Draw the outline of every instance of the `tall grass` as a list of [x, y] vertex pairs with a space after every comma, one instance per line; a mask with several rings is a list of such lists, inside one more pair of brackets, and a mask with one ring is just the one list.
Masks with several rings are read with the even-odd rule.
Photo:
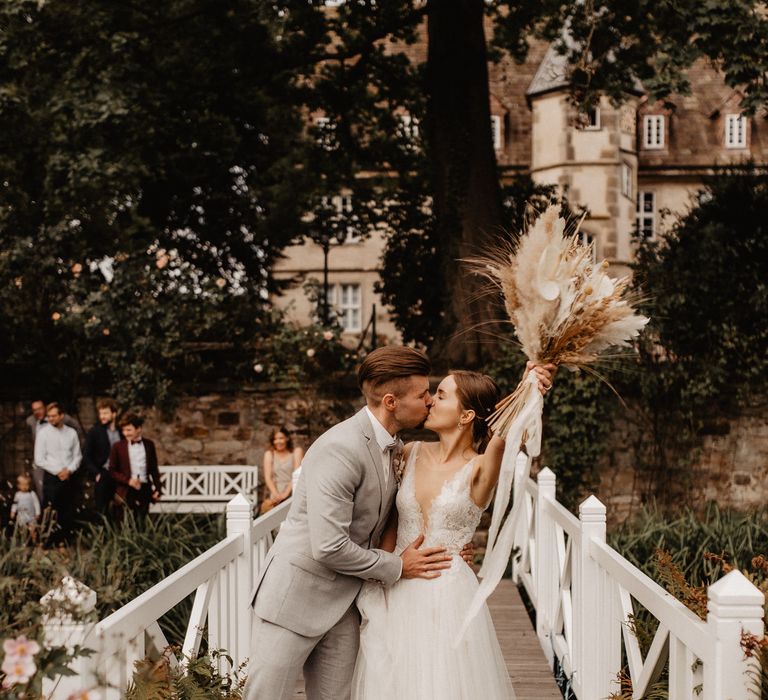
[[672, 563], [682, 572], [689, 583], [696, 585], [713, 583], [721, 575], [721, 568], [717, 561], [712, 561], [705, 557], [706, 552], [720, 555], [735, 568], [744, 569], [749, 567], [752, 558], [760, 554], [768, 555], [768, 508], [744, 512], [722, 509], [715, 503], [709, 503], [701, 513], [687, 508], [671, 516], [655, 506], [648, 506], [635, 517], [608, 535], [608, 542], [628, 560], [653, 578], [659, 573], [655, 551], [662, 550], [670, 554]]
[[[129, 516], [122, 525], [87, 524], [79, 531], [72, 545], [64, 550], [49, 550], [26, 546], [21, 532], [0, 539], [0, 625], [5, 635], [27, 633], [36, 638], [41, 614], [39, 598], [58, 584], [64, 575], [70, 575], [97, 592], [97, 618], [102, 619], [169, 575], [223, 538], [225, 533], [225, 520], [223, 514], [157, 514], [148, 518], [144, 527], [139, 527]], [[182, 643], [192, 600], [187, 600], [170, 611], [160, 622], [170, 643]]]

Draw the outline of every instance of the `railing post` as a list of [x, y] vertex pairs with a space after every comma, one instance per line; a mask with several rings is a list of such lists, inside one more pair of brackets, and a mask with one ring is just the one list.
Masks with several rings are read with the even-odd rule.
[[759, 690], [756, 661], [746, 657], [741, 645], [742, 633], [748, 633], [762, 639], [764, 631], [764, 594], [738, 570], [733, 570], [708, 588], [708, 609], [707, 624], [711, 631], [714, 642], [714, 658], [704, 665], [704, 700], [746, 700], [760, 694]]
[[620, 627], [614, 617], [614, 598], [617, 594], [614, 585], [591, 556], [589, 544], [593, 541], [606, 542], [606, 507], [592, 494], [579, 506], [579, 516], [581, 523], [581, 536], [578, 545], [578, 556], [574, 556], [575, 574], [573, 582], [574, 592], [573, 606], [574, 622], [574, 654], [575, 684], [580, 698], [605, 698], [618, 689], [615, 684], [620, 667]]
[[546, 501], [556, 501], [556, 476], [548, 467], [544, 467], [537, 475], [538, 491], [535, 513], [535, 553], [536, 611], [536, 630], [540, 644], [551, 667], [554, 667], [554, 653], [551, 635], [557, 608], [559, 579], [555, 524], [546, 508]]
[[[61, 585], [45, 594], [40, 601], [44, 611], [42, 619], [44, 642], [47, 647], [65, 647], [71, 654], [75, 647], [93, 647], [95, 642], [91, 633], [94, 627], [94, 621], [89, 619], [95, 609], [97, 597], [96, 592], [71, 577], [67, 576], [62, 579]], [[89, 690], [98, 685], [95, 670], [96, 657], [78, 656], [68, 665], [74, 674], [53, 679], [45, 677], [43, 681], [43, 695], [52, 700], [69, 697], [79, 691]]]
[[252, 613], [249, 597], [252, 590], [254, 573], [253, 548], [251, 541], [252, 515], [252, 503], [241, 493], [234, 497], [227, 505], [226, 514], [227, 537], [241, 533], [243, 540], [243, 550], [234, 563], [234, 600], [230, 600], [229, 604], [234, 606], [234, 610], [225, 613], [225, 618], [234, 621], [235, 627], [234, 633], [230, 635], [234, 648], [228, 650], [233, 660], [234, 670], [248, 658], [252, 626]]

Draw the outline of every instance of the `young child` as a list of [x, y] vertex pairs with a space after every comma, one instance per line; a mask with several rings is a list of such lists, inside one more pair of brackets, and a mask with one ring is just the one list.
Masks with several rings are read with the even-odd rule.
[[34, 543], [37, 538], [37, 524], [41, 514], [41, 509], [39, 500], [36, 493], [31, 490], [32, 482], [31, 478], [25, 474], [17, 476], [16, 484], [18, 489], [15, 493], [11, 509], [10, 517], [12, 524], [15, 520], [19, 527], [28, 529], [30, 541]]

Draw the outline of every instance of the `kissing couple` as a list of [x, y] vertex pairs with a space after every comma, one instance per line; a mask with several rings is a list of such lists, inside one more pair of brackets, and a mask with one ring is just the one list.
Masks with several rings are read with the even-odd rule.
[[[293, 697], [302, 668], [309, 700], [504, 700], [515, 697], [487, 607], [476, 616], [459, 639], [466, 612], [478, 586], [478, 579], [461, 554], [465, 544], [470, 542], [497, 484], [505, 445], [498, 436], [490, 436], [485, 420], [494, 410], [500, 394], [492, 378], [474, 371], [452, 371], [440, 383], [433, 397], [429, 387], [430, 363], [424, 354], [406, 346], [385, 346], [369, 353], [358, 370], [358, 381], [367, 405], [352, 417], [328, 430], [307, 450], [289, 512], [257, 578], [253, 602], [254, 620], [248, 677], [243, 696], [248, 700], [287, 700]], [[423, 426], [437, 434], [438, 442], [401, 443], [398, 432]], [[551, 388], [555, 367], [529, 364], [526, 371], [535, 371], [542, 394]]]

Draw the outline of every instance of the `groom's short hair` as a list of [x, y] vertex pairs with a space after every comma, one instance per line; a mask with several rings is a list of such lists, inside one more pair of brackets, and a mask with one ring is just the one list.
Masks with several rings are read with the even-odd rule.
[[[367, 355], [360, 366], [358, 372], [358, 383], [366, 399], [381, 398], [378, 394], [382, 395], [388, 391], [381, 392], [385, 385], [414, 376], [429, 376], [431, 369], [431, 365], [425, 354], [412, 348], [404, 346], [391, 345], [378, 348]], [[399, 387], [395, 385], [386, 389], [395, 394], [399, 393]]]

